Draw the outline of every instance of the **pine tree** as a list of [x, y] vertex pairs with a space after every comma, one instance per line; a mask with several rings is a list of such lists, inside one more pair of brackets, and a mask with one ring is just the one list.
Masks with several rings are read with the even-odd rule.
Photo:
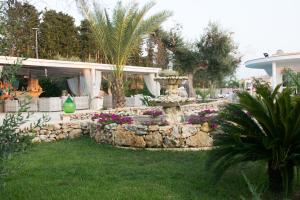
[[35, 7], [26, 2], [25, 3], [21, 3], [17, 1], [9, 1], [7, 5], [8, 6], [4, 14], [5, 24], [5, 29], [3, 38], [4, 42], [7, 46], [5, 54], [7, 55], [14, 56], [35, 57], [35, 30], [32, 29], [39, 27], [39, 18], [40, 14]]
[[42, 58], [49, 58], [51, 59], [58, 55], [66, 58], [79, 56], [79, 47], [80, 49], [79, 41], [79, 37], [78, 30], [74, 23], [74, 18], [68, 15], [61, 12], [58, 13], [54, 10], [44, 11], [43, 17], [43, 21], [40, 26], [40, 38], [39, 36], [40, 44], [40, 53]]
[[96, 47], [97, 43], [96, 42], [95, 37], [92, 31], [91, 26], [88, 20], [82, 20], [80, 26], [78, 27], [79, 31], [80, 52], [80, 56], [81, 60], [86, 61], [93, 61], [103, 63], [105, 63], [105, 59], [103, 53], [102, 53], [97, 50], [98, 48]]

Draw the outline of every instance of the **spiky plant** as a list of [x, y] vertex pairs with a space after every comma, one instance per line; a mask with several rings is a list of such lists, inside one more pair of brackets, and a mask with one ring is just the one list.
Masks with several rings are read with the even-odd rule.
[[211, 151], [207, 164], [209, 168], [213, 169], [217, 176], [221, 175], [229, 168], [237, 164], [255, 161], [262, 161], [266, 162], [270, 191], [279, 192], [285, 191], [285, 195], [292, 191], [292, 185], [295, 174], [294, 173], [295, 167], [299, 166], [300, 152], [300, 101], [291, 97], [292, 91], [289, 87], [279, 92], [280, 85], [273, 92], [268, 85], [257, 84], [257, 94], [253, 97], [247, 92], [242, 92], [238, 94], [239, 99], [239, 103], [233, 104], [227, 104], [220, 112], [221, 133], [215, 135], [214, 140], [215, 150]]
[[108, 62], [114, 65], [114, 68], [112, 82], [113, 98], [115, 107], [124, 107], [125, 102], [123, 78], [123, 68], [131, 54], [143, 37], [157, 29], [171, 14], [169, 11], [162, 11], [150, 16], [145, 19], [145, 16], [155, 4], [154, 2], [147, 3], [140, 9], [137, 3], [133, 3], [126, 6], [122, 5], [120, 0], [110, 14], [108, 10], [96, 4], [94, 4], [93, 10], [90, 9], [86, 0], [76, 0], [80, 9], [91, 25], [93, 32], [95, 35], [98, 46], [105, 56]]

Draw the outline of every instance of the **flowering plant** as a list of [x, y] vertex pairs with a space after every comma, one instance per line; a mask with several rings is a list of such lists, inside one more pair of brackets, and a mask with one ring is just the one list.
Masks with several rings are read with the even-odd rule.
[[92, 118], [93, 121], [96, 121], [102, 126], [109, 124], [115, 123], [118, 124], [131, 124], [133, 122], [133, 118], [129, 116], [123, 116], [118, 114], [110, 113], [101, 113], [99, 114], [94, 114], [94, 116]]
[[143, 112], [143, 115], [151, 115], [153, 117], [157, 117], [163, 115], [163, 112], [161, 110], [157, 109], [149, 109], [151, 110], [147, 110]]
[[209, 124], [212, 129], [214, 129], [218, 127], [217, 123], [216, 114], [217, 116], [217, 111], [215, 110], [211, 110], [207, 109], [200, 112], [196, 115], [191, 115], [188, 119], [188, 124], [202, 124], [206, 122], [209, 123]]

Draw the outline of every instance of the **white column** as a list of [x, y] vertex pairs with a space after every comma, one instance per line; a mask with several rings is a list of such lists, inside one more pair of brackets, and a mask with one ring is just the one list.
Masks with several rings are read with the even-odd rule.
[[95, 94], [96, 90], [95, 92], [95, 88], [96, 82], [95, 84], [96, 80], [96, 71], [93, 67], [91, 70], [91, 99], [92, 99], [98, 94]]
[[[282, 84], [283, 81], [282, 76], [282, 72], [283, 68], [282, 67], [278, 67], [277, 65], [276, 69], [277, 67], [276, 72], [276, 79], [277, 85], [280, 84]], [[279, 91], [282, 91], [283, 88], [281, 86]]]
[[277, 84], [277, 75], [276, 64], [274, 61], [272, 64], [272, 87], [274, 90]]

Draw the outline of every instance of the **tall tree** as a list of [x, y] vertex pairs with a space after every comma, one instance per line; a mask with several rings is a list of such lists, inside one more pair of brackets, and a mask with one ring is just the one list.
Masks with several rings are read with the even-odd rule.
[[202, 35], [200, 40], [196, 44], [198, 53], [199, 51], [200, 60], [201, 60], [206, 62], [207, 66], [205, 70], [198, 71], [197, 76], [202, 77], [200, 78], [212, 84], [215, 84], [222, 81], [225, 77], [233, 74], [238, 66], [241, 60], [239, 56], [237, 51], [237, 47], [232, 38], [232, 33], [226, 31], [221, 29], [218, 25], [214, 23], [210, 23], [206, 29], [204, 34]]
[[168, 67], [169, 61], [169, 56], [167, 47], [165, 43], [164, 42], [166, 35], [167, 35], [165, 31], [160, 28], [156, 30], [155, 31], [152, 36], [153, 37], [153, 41], [155, 45], [154, 58], [154, 62], [156, 67], [159, 67], [165, 69]]
[[8, 1], [6, 10], [5, 15], [5, 28], [4, 41], [7, 46], [7, 50], [6, 55], [14, 56], [35, 57], [35, 30], [32, 28], [39, 28], [39, 16], [40, 14], [35, 7], [26, 2], [22, 3], [18, 1]]
[[43, 21], [40, 26], [40, 51], [41, 57], [46, 58], [52, 58], [55, 56], [59, 55], [66, 58], [79, 55], [79, 37], [78, 33], [77, 28], [74, 23], [74, 18], [68, 15], [61, 12], [57, 13], [57, 12], [53, 10], [43, 12]]
[[155, 43], [153, 34], [149, 34], [148, 38], [146, 40], [146, 50], [147, 54], [146, 59], [146, 66], [149, 67], [153, 67], [154, 65], [154, 57]]
[[175, 61], [177, 69], [188, 75], [189, 97], [190, 96], [195, 96], [194, 86], [196, 81], [199, 82], [206, 83], [205, 87], [212, 86], [221, 81], [227, 76], [232, 75], [240, 62], [240, 58], [237, 54], [237, 47], [234, 43], [231, 33], [223, 30], [216, 24], [210, 23], [199, 41], [194, 44], [189, 45], [184, 43], [178, 28], [177, 30], [170, 33], [165, 42], [170, 50], [172, 50], [175, 55]]
[[181, 28], [183, 28], [179, 25], [174, 26], [169, 32], [164, 32], [163, 36], [161, 37], [165, 48], [172, 52], [173, 56], [174, 57], [172, 62], [173, 62], [175, 69], [188, 76], [188, 94], [191, 98], [195, 96], [195, 91], [193, 86], [194, 84], [194, 79], [195, 73], [201, 69], [205, 69], [206, 65], [205, 61], [201, 60], [200, 57], [199, 53], [196, 48], [194, 44], [185, 43], [181, 35]]
[[128, 59], [127, 63], [128, 65], [139, 66], [146, 66], [144, 62], [143, 53], [143, 42], [141, 41], [137, 43], [136, 47], [134, 47], [132, 52]]
[[195, 73], [206, 68], [207, 64], [205, 60], [201, 60], [200, 57], [199, 52], [191, 45], [189, 45], [185, 44], [185, 45], [177, 47], [176, 48], [174, 52], [175, 56], [175, 67], [180, 71], [183, 73], [187, 74], [188, 80], [188, 93], [189, 97], [195, 97], [194, 83], [194, 79]]
[[152, 34], [150, 34], [146, 41], [146, 49], [147, 53], [146, 60], [146, 66], [153, 67], [159, 67], [165, 69], [167, 68], [169, 62], [167, 48], [163, 41], [166, 34], [161, 28], [157, 28]]
[[99, 52], [99, 51], [96, 45], [97, 45], [96, 41], [95, 36], [93, 33], [92, 28], [88, 20], [82, 20], [80, 25], [78, 29], [79, 29], [79, 33], [80, 51], [80, 58], [84, 61], [94, 61], [98, 62], [105, 63], [105, 61], [103, 53]]
[[141, 8], [135, 3], [125, 6], [122, 5], [121, 1], [117, 3], [116, 7], [113, 9], [111, 17], [106, 8], [104, 10], [99, 6], [94, 6], [94, 13], [89, 9], [85, 0], [77, 0], [78, 4], [85, 15], [92, 25], [94, 31], [97, 35], [97, 41], [99, 44], [109, 62], [114, 65], [114, 70], [112, 76], [113, 102], [115, 107], [124, 107], [125, 103], [123, 73], [124, 66], [127, 62], [129, 57], [138, 43], [140, 42], [142, 37], [156, 30], [170, 15], [168, 11], [163, 11], [148, 17], [146, 20], [145, 17], [148, 11], [156, 4], [152, 2], [148, 3]]

